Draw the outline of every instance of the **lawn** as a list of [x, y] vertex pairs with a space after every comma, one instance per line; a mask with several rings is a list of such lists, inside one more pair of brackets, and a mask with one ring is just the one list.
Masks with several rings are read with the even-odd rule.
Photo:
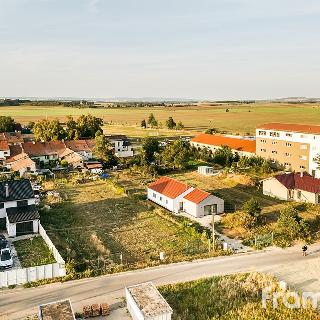
[[[141, 120], [146, 119], [152, 111], [156, 117], [163, 125], [168, 117], [171, 116], [177, 121], [182, 121], [186, 128], [182, 134], [194, 133], [202, 131], [207, 128], [214, 127], [232, 133], [246, 134], [247, 133], [254, 134], [256, 126], [267, 122], [283, 122], [302, 123], [319, 124], [320, 120], [319, 104], [256, 103], [248, 105], [240, 104], [227, 104], [219, 105], [199, 103], [197, 106], [181, 107], [124, 108], [105, 108], [101, 109], [83, 108], [68, 108], [57, 106], [43, 107], [26, 105], [15, 107], [1, 107], [0, 110], [1, 115], [9, 115], [13, 117], [18, 121], [25, 123], [38, 120], [47, 117], [50, 119], [57, 118], [64, 120], [67, 115], [79, 116], [84, 113], [89, 113], [103, 118], [105, 122], [110, 124], [105, 127], [106, 131], [115, 133], [124, 132], [130, 135], [134, 136], [153, 133], [146, 131], [135, 132], [141, 130], [139, 127]], [[163, 130], [156, 130], [161, 134], [168, 134]], [[175, 135], [176, 131], [170, 131], [168, 135]], [[225, 112], [227, 108], [230, 112]]]
[[[50, 237], [65, 260], [73, 260], [77, 271], [91, 270], [98, 273], [110, 272], [122, 268], [127, 269], [159, 264], [159, 255], [162, 250], [166, 255], [166, 262], [171, 262], [191, 259], [195, 257], [210, 256], [208, 252], [208, 242], [202, 240], [201, 235], [196, 236], [174, 221], [171, 221], [169, 214], [158, 210], [154, 210], [147, 201], [140, 199], [128, 189], [129, 196], [121, 186], [111, 181], [94, 181], [96, 182], [67, 183], [54, 186], [61, 194], [64, 200], [60, 203], [51, 204], [52, 209], [41, 213], [41, 222]], [[141, 196], [144, 190], [139, 190]]]
[[315, 320], [320, 319], [320, 313], [309, 306], [308, 308], [290, 309], [284, 306], [282, 299], [278, 299], [279, 304], [277, 308], [272, 308], [272, 303], [268, 300], [266, 309], [262, 308], [261, 295], [262, 289], [271, 286], [279, 291], [277, 281], [272, 276], [256, 273], [249, 274], [241, 274], [225, 276], [221, 276], [184, 283], [177, 284], [160, 287], [160, 291], [173, 309], [173, 315], [172, 320], [275, 320], [280, 320], [289, 319], [302, 320], [311, 319]]
[[23, 268], [31, 267], [40, 265], [51, 264], [56, 262], [51, 252], [45, 242], [41, 236], [37, 236], [29, 239], [14, 241], [14, 246], [17, 252], [18, 257]]

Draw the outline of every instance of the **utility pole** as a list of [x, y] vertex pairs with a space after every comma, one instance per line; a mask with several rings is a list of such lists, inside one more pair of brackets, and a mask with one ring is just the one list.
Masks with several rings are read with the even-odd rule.
[[213, 251], [215, 251], [215, 221], [214, 221], [216, 210], [215, 210], [213, 205], [211, 209], [212, 211], [212, 235], [213, 249], [212, 247]]

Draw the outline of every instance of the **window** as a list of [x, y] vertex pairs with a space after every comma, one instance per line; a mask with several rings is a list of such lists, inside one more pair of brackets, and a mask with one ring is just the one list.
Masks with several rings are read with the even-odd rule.
[[166, 204], [168, 204], [168, 200], [166, 198]]
[[305, 136], [306, 135], [302, 134], [301, 133], [300, 138], [305, 138]]
[[300, 169], [306, 170], [305, 169], [307, 168], [305, 166], [301, 165], [300, 164]]
[[278, 152], [276, 150], [272, 150], [272, 154], [277, 154]]
[[289, 163], [285, 162], [284, 164], [286, 167], [290, 167], [291, 165], [291, 163]]
[[292, 143], [287, 142], [286, 145], [288, 147], [292, 147]]
[[297, 192], [297, 198], [300, 199], [301, 199], [301, 191], [299, 189]]
[[266, 152], [266, 149], [261, 149], [261, 152]]
[[160, 195], [160, 201], [162, 201], [162, 197]]
[[4, 207], [4, 203], [2, 203], [4, 202], [0, 203], [0, 209], [3, 209]]
[[266, 131], [259, 131], [259, 135], [265, 136], [266, 135]]
[[301, 146], [300, 144], [300, 149], [305, 150], [307, 149], [307, 145], [306, 144], [302, 144]]
[[262, 143], [266, 143], [266, 140], [265, 139], [261, 139], [260, 142]]
[[17, 207], [21, 207], [29, 205], [28, 204], [28, 200], [18, 200], [17, 203]]
[[270, 132], [269, 136], [270, 135], [272, 137], [279, 137], [280, 135], [280, 133], [275, 131], [274, 132]]
[[286, 133], [286, 137], [292, 137], [292, 134], [290, 133]]
[[301, 160], [307, 160], [307, 156], [303, 155], [300, 155], [299, 158]]
[[285, 156], [287, 157], [291, 157], [291, 153], [287, 153], [286, 151]]
[[156, 198], [156, 194], [154, 192], [153, 194], [153, 198]]
[[277, 141], [272, 141], [272, 145], [276, 145], [277, 143]]

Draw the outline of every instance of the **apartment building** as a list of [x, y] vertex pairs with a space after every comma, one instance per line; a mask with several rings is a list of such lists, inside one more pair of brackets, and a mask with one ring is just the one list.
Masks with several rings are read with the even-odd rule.
[[314, 125], [276, 123], [267, 123], [256, 128], [256, 154], [267, 159], [272, 159], [273, 161], [285, 166], [285, 169], [289, 171], [304, 171], [308, 172], [314, 176], [319, 177], [320, 175], [320, 170], [318, 169], [318, 165], [315, 161], [315, 157], [320, 153], [320, 126]]

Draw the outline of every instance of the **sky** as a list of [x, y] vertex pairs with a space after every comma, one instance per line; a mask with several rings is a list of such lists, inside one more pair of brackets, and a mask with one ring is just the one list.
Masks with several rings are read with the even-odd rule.
[[320, 97], [320, 1], [315, 0], [82, 0], [0, 0], [0, 96], [23, 97], [70, 97], [109, 98], [126, 97], [137, 98], [150, 97], [204, 99], [261, 99], [299, 96]]

